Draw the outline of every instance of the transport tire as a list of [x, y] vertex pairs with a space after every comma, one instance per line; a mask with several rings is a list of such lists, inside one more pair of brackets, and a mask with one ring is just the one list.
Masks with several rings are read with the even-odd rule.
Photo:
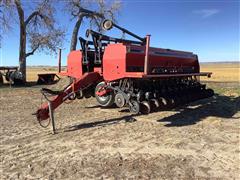
[[105, 86], [105, 82], [101, 82], [96, 86], [95, 91], [95, 97], [100, 106], [105, 107], [111, 107], [114, 103], [115, 99], [114, 94], [113, 92], [109, 92], [107, 95], [103, 96], [101, 96], [101, 97], [96, 94], [96, 92], [104, 86]]

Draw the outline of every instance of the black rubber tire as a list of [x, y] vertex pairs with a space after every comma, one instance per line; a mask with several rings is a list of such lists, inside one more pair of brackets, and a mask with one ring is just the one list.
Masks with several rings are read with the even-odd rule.
[[160, 105], [158, 100], [156, 99], [152, 99], [148, 102], [150, 102], [151, 109], [154, 113], [155, 112], [159, 109]]
[[105, 85], [105, 82], [101, 82], [96, 86], [95, 91], [95, 97], [100, 106], [105, 107], [111, 107], [114, 103], [115, 99], [114, 94], [113, 92], [108, 93], [106, 96], [101, 96], [103, 97], [98, 96], [96, 93], [99, 89]]
[[143, 101], [142, 103], [141, 101], [140, 108], [140, 112], [143, 114], [149, 114], [151, 111], [151, 107], [149, 102], [147, 101]]
[[166, 109], [167, 105], [167, 101], [166, 98], [162, 97], [160, 97], [159, 100], [159, 106], [160, 104], [159, 108], [162, 109]]

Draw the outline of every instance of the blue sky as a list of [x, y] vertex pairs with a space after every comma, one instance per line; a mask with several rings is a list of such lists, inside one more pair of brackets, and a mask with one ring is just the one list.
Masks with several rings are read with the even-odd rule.
[[[200, 62], [213, 61], [239, 61], [239, 40], [240, 16], [239, 12], [240, 6], [240, 2], [228, 0], [222, 1], [213, 0], [209, 1], [185, 1], [178, 0], [172, 1], [123, 0], [122, 9], [118, 17], [118, 24], [141, 36], [145, 36], [147, 34], [151, 34], [151, 46], [165, 48], [190, 51], [198, 54]], [[18, 53], [19, 39], [18, 41], [19, 30], [16, 24], [13, 30], [6, 35], [4, 37], [1, 50], [0, 65], [18, 65]], [[64, 66], [66, 63], [66, 59], [69, 52], [71, 33], [74, 23], [74, 21], [70, 22], [67, 16], [63, 14], [58, 14], [58, 21], [63, 23], [67, 29], [67, 35], [64, 42], [62, 59]], [[36, 53], [35, 55], [31, 56], [27, 59], [27, 65], [57, 65], [57, 57], [53, 55], [45, 55], [41, 53]], [[80, 28], [79, 35], [84, 35], [87, 27], [87, 23]], [[114, 31], [109, 34], [112, 35], [119, 35], [121, 38], [121, 33], [118, 31]]]

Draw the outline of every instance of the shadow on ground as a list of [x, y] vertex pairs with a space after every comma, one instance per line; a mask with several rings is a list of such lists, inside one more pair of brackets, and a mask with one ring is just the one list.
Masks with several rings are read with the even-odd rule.
[[214, 96], [210, 98], [197, 101], [192, 103], [188, 106], [184, 106], [173, 109], [177, 111], [179, 111], [175, 114], [158, 120], [158, 122], [167, 122], [169, 123], [164, 126], [172, 127], [170, 126], [184, 126], [196, 124], [198, 122], [206, 118], [211, 116], [216, 117], [228, 119], [235, 119], [239, 121], [240, 117], [233, 117], [239, 110], [240, 112], [240, 97], [225, 96], [216, 94]]
[[98, 126], [103, 127], [109, 125], [120, 123], [122, 121], [124, 121], [128, 123], [133, 122], [137, 121], [136, 120], [132, 115], [127, 115], [129, 116], [125, 116], [117, 118], [107, 119], [100, 121], [93, 122], [80, 124], [75, 125], [68, 127], [65, 131], [65, 132], [74, 131], [82, 129], [90, 128]]
[[[211, 116], [228, 119], [235, 119], [239, 121], [240, 117], [233, 117], [240, 109], [240, 97], [232, 97], [215, 94], [212, 98], [204, 99], [189, 104], [187, 105], [175, 108], [174, 111], [179, 111], [175, 114], [157, 120], [157, 122], [168, 122], [165, 126], [169, 127], [176, 126], [182, 126], [193, 125], [207, 117]], [[106, 126], [118, 123], [121, 121], [132, 122], [136, 121], [135, 115], [128, 115], [117, 118], [107, 119], [89, 123], [79, 124], [69, 127], [64, 131], [73, 131], [81, 129], [90, 128], [98, 126]], [[167, 110], [171, 111], [170, 109]], [[93, 108], [95, 107], [90, 107]]]

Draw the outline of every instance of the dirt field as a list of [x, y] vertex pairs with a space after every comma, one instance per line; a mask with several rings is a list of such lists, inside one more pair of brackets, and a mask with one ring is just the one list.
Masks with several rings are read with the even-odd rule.
[[[33, 86], [25, 88], [11, 88], [7, 86], [0, 89], [1, 117], [0, 135], [1, 139], [0, 158], [1, 163], [0, 170], [1, 179], [240, 179], [239, 173], [240, 155], [240, 140], [239, 136], [240, 128], [240, 95], [239, 78], [232, 79], [229, 83], [224, 80], [229, 78], [229, 72], [216, 77], [213, 81], [206, 83], [218, 93], [212, 98], [200, 100], [189, 105], [176, 108], [172, 110], [155, 112], [148, 115], [133, 116], [124, 109], [103, 109], [97, 106], [94, 98], [74, 101], [70, 104], [64, 104], [55, 111], [56, 125], [59, 132], [55, 135], [51, 135], [51, 126], [45, 129], [40, 127], [34, 116], [30, 115], [40, 106], [41, 96], [39, 90], [44, 86]], [[233, 76], [238, 77], [239, 69], [237, 67]], [[205, 66], [204, 71], [215, 68]], [[216, 74], [221, 71], [221, 67], [217, 67]], [[222, 72], [227, 72], [224, 66]], [[32, 78], [36, 76], [32, 72]]]

